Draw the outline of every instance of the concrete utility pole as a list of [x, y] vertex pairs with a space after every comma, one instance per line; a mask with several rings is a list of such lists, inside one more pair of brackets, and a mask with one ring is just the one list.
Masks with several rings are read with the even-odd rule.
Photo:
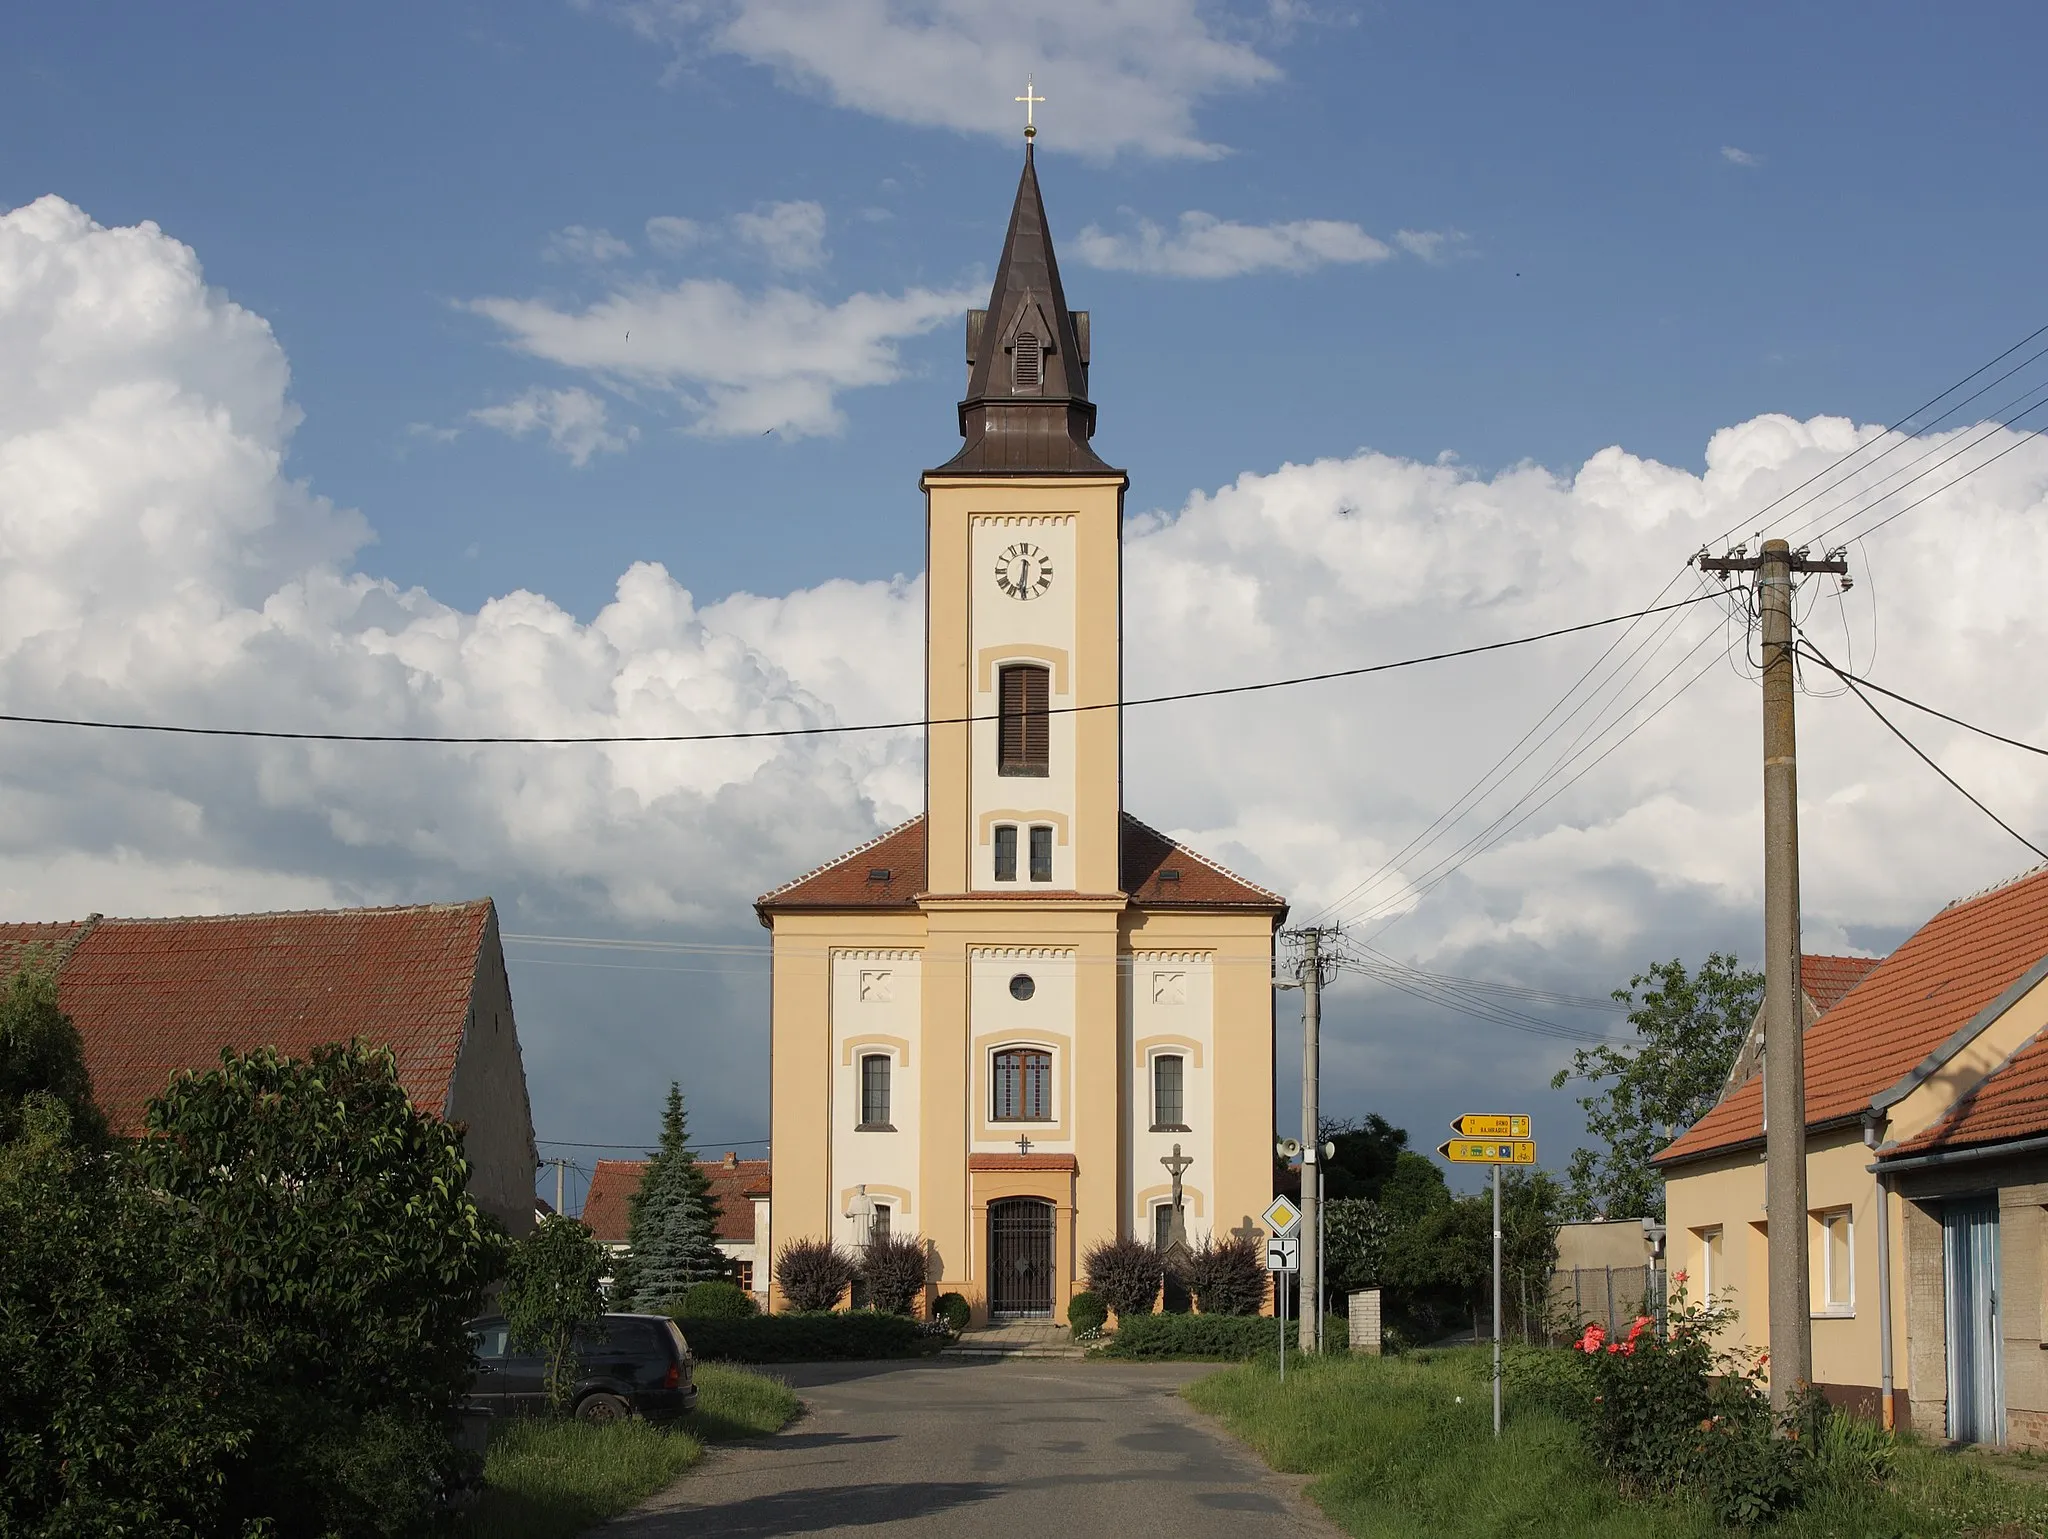
[[1321, 1223], [1321, 1161], [1319, 1117], [1319, 1054], [1320, 1002], [1323, 979], [1320, 943], [1325, 930], [1310, 927], [1301, 932], [1304, 947], [1300, 976], [1305, 998], [1302, 1085], [1302, 1114], [1301, 1251], [1299, 1279], [1302, 1299], [1298, 1340], [1302, 1352], [1320, 1351], [1324, 1309], [1320, 1255]]
[[1766, 1199], [1771, 1403], [1776, 1415], [1788, 1413], [1795, 1390], [1812, 1382], [1811, 1307], [1807, 1230], [1805, 1113], [1800, 938], [1792, 575], [1848, 572], [1841, 555], [1813, 559], [1792, 551], [1785, 539], [1765, 540], [1758, 556], [1699, 557], [1702, 572], [1755, 572], [1762, 647], [1765, 912], [1764, 1068], [1767, 1176]]

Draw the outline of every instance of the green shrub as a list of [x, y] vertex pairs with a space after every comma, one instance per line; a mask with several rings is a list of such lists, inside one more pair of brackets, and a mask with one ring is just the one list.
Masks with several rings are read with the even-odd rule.
[[1087, 1339], [1100, 1332], [1108, 1318], [1108, 1307], [1098, 1294], [1085, 1290], [1073, 1294], [1067, 1309], [1067, 1321], [1075, 1339]]
[[726, 1281], [706, 1281], [692, 1285], [674, 1302], [670, 1312], [675, 1319], [692, 1321], [711, 1319], [727, 1320], [752, 1318], [759, 1314], [758, 1305], [751, 1294], [734, 1283]]
[[1279, 1326], [1272, 1318], [1216, 1315], [1155, 1314], [1120, 1319], [1117, 1334], [1102, 1351], [1108, 1356], [1133, 1359], [1170, 1358], [1239, 1361], [1279, 1350]]
[[902, 1316], [863, 1311], [831, 1314], [785, 1314], [738, 1319], [686, 1318], [679, 1321], [694, 1356], [699, 1360], [747, 1363], [778, 1363], [902, 1358], [924, 1355], [940, 1343], [922, 1333], [917, 1322]]
[[957, 1292], [947, 1292], [939, 1295], [935, 1303], [935, 1314], [956, 1335], [964, 1331], [972, 1321], [972, 1309], [965, 1297]]
[[1099, 1295], [1117, 1317], [1120, 1329], [1127, 1320], [1151, 1314], [1160, 1292], [1164, 1273], [1160, 1251], [1146, 1240], [1128, 1237], [1098, 1242], [1085, 1253], [1083, 1264], [1088, 1290]]

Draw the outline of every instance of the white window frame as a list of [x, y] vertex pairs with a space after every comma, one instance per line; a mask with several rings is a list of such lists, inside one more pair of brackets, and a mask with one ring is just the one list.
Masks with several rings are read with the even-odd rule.
[[1725, 1264], [1725, 1231], [1722, 1225], [1708, 1225], [1693, 1231], [1699, 1243], [1700, 1259], [1700, 1283], [1699, 1300], [1710, 1303], [1719, 1280], [1715, 1274], [1715, 1252], [1718, 1244], [1724, 1251], [1722, 1259]]
[[[1012, 1039], [988, 1047], [984, 1062], [987, 1123], [991, 1128], [1056, 1126], [1061, 1122], [1063, 1114], [1060, 1096], [1061, 1063], [1059, 1049], [1055, 1044], [1028, 1039]], [[996, 1095], [998, 1078], [996, 1065], [999, 1055], [1009, 1052], [1036, 1052], [1046, 1054], [1048, 1061], [1046, 1080], [1046, 1115], [1040, 1118], [999, 1116]]]
[[[1820, 1231], [1822, 1256], [1821, 1277], [1821, 1302], [1816, 1314], [1831, 1317], [1853, 1316], [1855, 1309], [1855, 1285], [1854, 1212], [1852, 1207], [1844, 1206], [1816, 1211], [1814, 1216]], [[1837, 1221], [1843, 1226], [1845, 1243], [1842, 1248], [1847, 1276], [1840, 1280], [1843, 1285], [1838, 1299], [1835, 1271], [1834, 1225]]]

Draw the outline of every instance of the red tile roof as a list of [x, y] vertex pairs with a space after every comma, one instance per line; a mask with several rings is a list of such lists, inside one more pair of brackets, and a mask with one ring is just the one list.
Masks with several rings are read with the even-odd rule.
[[[926, 870], [925, 820], [921, 815], [758, 899], [755, 908], [766, 925], [772, 912], [791, 909], [912, 908], [923, 895]], [[1249, 882], [1127, 814], [1122, 815], [1120, 879], [1130, 902], [1144, 909], [1239, 909], [1272, 912], [1283, 918], [1288, 904], [1282, 896]], [[1009, 901], [1031, 898], [1116, 897], [1020, 889], [943, 895]]]
[[1965, 1094], [1945, 1117], [1921, 1134], [1879, 1154], [1881, 1159], [1934, 1150], [1980, 1145], [2048, 1133], [2048, 1035], [2031, 1038], [1975, 1089]]
[[638, 1189], [648, 1162], [600, 1158], [596, 1163], [580, 1217], [582, 1222], [597, 1240], [607, 1245], [622, 1245], [626, 1242], [630, 1217], [628, 1201]]
[[[766, 1160], [740, 1160], [730, 1156], [724, 1161], [699, 1161], [721, 1210], [715, 1232], [721, 1242], [751, 1244], [755, 1237], [755, 1197], [769, 1195], [770, 1162]], [[581, 1218], [596, 1239], [605, 1244], [623, 1245], [627, 1241], [630, 1197], [638, 1191], [650, 1161], [600, 1160], [595, 1168]]]
[[1803, 991], [1812, 1001], [1818, 1014], [1824, 1014], [1838, 1003], [1880, 963], [1883, 958], [1814, 954], [1804, 954], [1801, 961], [1801, 982]]
[[[1804, 1034], [1808, 1126], [1832, 1124], [1857, 1117], [1879, 1093], [1896, 1085], [2048, 954], [2048, 867], [1945, 908], [1860, 980]], [[1664, 1165], [1762, 1141], [1760, 1075], [1721, 1101], [1656, 1158]]]
[[80, 1030], [97, 1101], [118, 1134], [139, 1133], [146, 1105], [181, 1069], [213, 1067], [222, 1050], [270, 1046], [302, 1058], [319, 1045], [356, 1036], [394, 1050], [406, 1093], [421, 1109], [444, 1113], [470, 1006], [480, 949], [495, 915], [488, 899], [463, 904], [176, 919], [101, 919], [74, 926], [5, 926], [0, 934], [0, 959], [24, 930], [71, 931], [71, 947], [58, 970], [59, 1001]]

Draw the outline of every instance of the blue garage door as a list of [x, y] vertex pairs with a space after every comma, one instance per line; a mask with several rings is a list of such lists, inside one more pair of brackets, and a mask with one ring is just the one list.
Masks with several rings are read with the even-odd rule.
[[1946, 1296], [1948, 1436], [1967, 1442], [2002, 1443], [2004, 1439], [2002, 1336], [1999, 1315], [2000, 1248], [1998, 1202], [1994, 1196], [1945, 1202], [1942, 1208]]

